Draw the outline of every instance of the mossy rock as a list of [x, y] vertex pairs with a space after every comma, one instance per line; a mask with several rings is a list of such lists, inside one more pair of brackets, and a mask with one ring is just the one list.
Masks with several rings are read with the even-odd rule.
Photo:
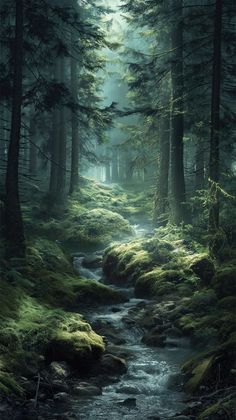
[[214, 356], [208, 356], [210, 357], [204, 359], [198, 364], [194, 368], [191, 373], [192, 374], [192, 378], [188, 380], [185, 386], [186, 391], [193, 393], [199, 390], [201, 386], [208, 386], [210, 381], [210, 383], [211, 383], [215, 381], [215, 375], [212, 375], [212, 368], [214, 361]]
[[71, 349], [67, 356], [65, 352], [63, 361], [71, 362], [73, 352], [73, 361], [77, 360], [78, 365], [83, 357], [87, 357], [91, 358], [105, 350], [102, 338], [94, 332], [89, 324], [80, 315], [49, 307], [38, 302], [37, 300], [22, 293], [18, 305], [17, 312], [12, 312], [11, 318], [2, 318], [0, 329], [0, 356], [4, 366], [20, 375], [35, 374], [37, 373], [40, 360], [39, 355], [48, 354], [48, 349], [53, 347], [56, 353], [55, 343], [59, 342]]
[[117, 213], [101, 208], [96, 208], [82, 214], [82, 215], [78, 217], [77, 224], [74, 228], [74, 236], [67, 239], [83, 242], [87, 242], [107, 244], [113, 240], [120, 240], [126, 237], [134, 235], [133, 229], [127, 220]]
[[62, 247], [56, 241], [50, 240], [43, 238], [38, 238], [33, 240], [31, 244], [27, 247], [27, 255], [28, 271], [34, 274], [37, 270], [41, 269], [45, 269], [50, 270], [54, 272], [73, 273], [73, 270], [71, 262], [65, 253]]
[[71, 314], [68, 322], [64, 322], [58, 330], [54, 331], [51, 338], [48, 343], [45, 352], [46, 359], [48, 362], [55, 361], [65, 361], [80, 371], [88, 371], [92, 362], [100, 357], [104, 350], [104, 344], [102, 338], [93, 331], [89, 324], [82, 322], [81, 324], [81, 319], [78, 315]]
[[220, 399], [216, 402], [215, 403], [210, 405], [206, 408], [198, 415], [197, 420], [219, 420], [226, 419], [230, 418], [235, 419], [236, 405], [236, 398], [233, 398], [228, 401], [227, 397], [224, 399]]
[[236, 267], [229, 266], [221, 269], [217, 271], [212, 280], [212, 286], [216, 292], [217, 296], [221, 298], [229, 296], [234, 296], [236, 292]]
[[196, 291], [193, 295], [191, 300], [191, 304], [189, 306], [192, 312], [197, 313], [201, 313], [205, 314], [206, 312], [206, 308], [211, 309], [209, 308], [214, 308], [217, 304], [218, 299], [217, 298], [215, 291], [212, 289], [204, 289], [206, 290]]
[[224, 310], [235, 311], [236, 305], [236, 296], [228, 296], [219, 300], [218, 305], [219, 308]]
[[161, 241], [155, 237], [150, 239], [140, 239], [129, 242], [130, 243], [116, 245], [107, 249], [104, 256], [103, 265], [104, 271], [107, 277], [113, 282], [118, 282], [122, 284], [127, 283], [135, 284], [136, 281], [143, 275], [156, 267], [160, 267], [175, 258], [172, 254], [173, 246], [165, 241]]
[[182, 280], [183, 276], [183, 272], [179, 271], [171, 270], [164, 270], [157, 268], [145, 274], [138, 278], [135, 285], [135, 295], [138, 297], [152, 297], [152, 298], [164, 295], [165, 294], [171, 293], [176, 289], [176, 285]]
[[56, 307], [62, 307], [70, 309], [81, 303], [83, 304], [90, 303], [94, 305], [103, 304], [121, 303], [127, 300], [123, 294], [99, 282], [93, 280], [80, 278], [78, 276], [65, 274], [53, 273], [49, 271], [42, 271], [38, 273], [38, 278], [35, 282], [35, 286], [33, 292], [36, 297], [46, 303]]
[[186, 383], [185, 388], [187, 392], [195, 393], [199, 391], [202, 386], [212, 387], [214, 388], [217, 382], [218, 387], [234, 386], [235, 382], [234, 370], [235, 368], [236, 346], [236, 335], [235, 333], [230, 336], [228, 340], [221, 345], [216, 347], [215, 349], [205, 354], [198, 355], [193, 359], [187, 362], [182, 368], [183, 370], [190, 378]]
[[215, 272], [215, 267], [213, 262], [211, 258], [206, 254], [194, 254], [193, 256], [187, 257], [186, 256], [186, 261], [188, 261], [189, 265], [189, 267], [202, 281], [204, 285], [209, 285], [213, 276]]

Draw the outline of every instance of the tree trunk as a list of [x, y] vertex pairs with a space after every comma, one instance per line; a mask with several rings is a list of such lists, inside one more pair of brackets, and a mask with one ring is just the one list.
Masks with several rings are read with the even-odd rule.
[[[65, 106], [61, 105], [59, 116], [59, 160], [57, 186], [57, 198], [59, 201], [63, 199], [65, 195], [66, 183], [66, 156], [67, 158], [66, 151], [66, 129]], [[63, 83], [65, 82], [65, 58], [62, 56], [60, 59], [60, 82]]]
[[25, 241], [19, 194], [19, 154], [20, 146], [21, 124], [22, 89], [22, 76], [23, 54], [23, 0], [15, 0], [15, 7], [16, 16], [15, 21], [15, 38], [14, 61], [14, 69], [13, 90], [12, 107], [11, 126], [6, 177], [6, 255], [8, 258], [15, 257], [25, 257]]
[[35, 119], [34, 115], [31, 115], [30, 120], [29, 140], [29, 173], [31, 176], [35, 176], [37, 172], [37, 149], [35, 145], [36, 141], [36, 135], [35, 137], [36, 132], [36, 128]]
[[184, 88], [183, 83], [183, 45], [182, 0], [177, 0], [172, 2], [177, 14], [172, 31], [171, 36], [173, 55], [171, 65], [172, 93], [171, 137], [171, 193], [172, 195], [171, 200], [173, 222], [179, 224], [182, 222], [187, 222], [186, 202], [185, 183], [183, 156], [184, 152], [183, 139], [184, 134], [183, 97], [183, 92]]
[[112, 182], [118, 182], [119, 178], [118, 165], [118, 150], [115, 148], [113, 148], [112, 155]]
[[204, 146], [204, 141], [202, 137], [198, 137], [196, 142], [196, 146], [195, 167], [195, 190], [200, 190], [204, 189], [205, 183], [205, 165]]
[[[59, 111], [56, 107], [53, 111], [52, 117], [52, 121], [51, 144], [51, 158], [50, 175], [49, 190], [51, 198], [56, 196], [58, 178], [59, 152], [59, 127], [60, 115]], [[59, 70], [60, 70], [59, 65], [60, 65], [59, 58], [55, 58], [54, 73], [54, 77], [56, 82], [59, 82], [60, 73]]]
[[219, 154], [220, 132], [220, 100], [221, 78], [221, 43], [222, 21], [222, 0], [216, 0], [215, 13], [214, 36], [213, 66], [212, 92], [211, 115], [211, 126], [210, 147], [209, 170], [209, 183], [210, 195], [209, 218], [209, 231], [214, 232], [219, 228], [219, 197], [217, 185], [219, 181]]
[[154, 212], [154, 224], [156, 224], [159, 218], [167, 211], [168, 205], [169, 166], [170, 160], [170, 115], [168, 114], [162, 118], [160, 129], [159, 150], [159, 165], [158, 172], [157, 185], [155, 197]]
[[[69, 193], [71, 194], [75, 191], [78, 186], [79, 180], [79, 129], [78, 118], [75, 111], [71, 111], [71, 128], [72, 132], [71, 145], [72, 143], [71, 150], [71, 167], [70, 184]], [[71, 38], [71, 50], [72, 48], [71, 57], [70, 69], [71, 73], [71, 90], [74, 104], [77, 104], [78, 100], [78, 87], [77, 74], [78, 68], [76, 59], [73, 56], [74, 33], [72, 31]]]

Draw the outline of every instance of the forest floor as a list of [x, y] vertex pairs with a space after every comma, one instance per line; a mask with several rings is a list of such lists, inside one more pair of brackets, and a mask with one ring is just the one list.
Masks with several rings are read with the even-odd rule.
[[[119, 304], [126, 305], [127, 297], [126, 289], [133, 288], [135, 297], [149, 303], [130, 309], [122, 321], [125, 326], [133, 324], [142, 331], [141, 342], [158, 352], [168, 346], [171, 339], [177, 347], [179, 338], [187, 337], [196, 354], [181, 367], [184, 374], [184, 389], [189, 395], [183, 412], [174, 418], [204, 420], [235, 419], [235, 350], [236, 346], [235, 323], [235, 282], [236, 272], [233, 251], [230, 259], [220, 262], [211, 258], [205, 245], [195, 238], [194, 231], [191, 227], [179, 228], [168, 226], [153, 230], [151, 225], [152, 191], [140, 191], [137, 187], [123, 188], [117, 185], [105, 185], [84, 178], [81, 182], [81, 189], [62, 206], [54, 206], [45, 198], [39, 207], [40, 191], [33, 191], [29, 201], [24, 203], [23, 210], [27, 236], [27, 260], [14, 259], [10, 268], [2, 256], [0, 291], [0, 416], [3, 420], [11, 418], [19, 419], [72, 418], [71, 413], [46, 417], [40, 412], [40, 404], [44, 407], [62, 404], [70, 393], [77, 399], [99, 395], [104, 385], [112, 379], [116, 380], [129, 369], [129, 358], [116, 336], [116, 332], [95, 322], [88, 322], [92, 312], [105, 305], [114, 305], [114, 311], [119, 310]], [[91, 278], [91, 268], [104, 279], [99, 282]], [[139, 225], [139, 233], [143, 228], [143, 234], [138, 236], [134, 225]], [[127, 404], [133, 405], [135, 398], [127, 398]], [[128, 418], [139, 418], [136, 412]], [[96, 376], [100, 381], [91, 381]]]

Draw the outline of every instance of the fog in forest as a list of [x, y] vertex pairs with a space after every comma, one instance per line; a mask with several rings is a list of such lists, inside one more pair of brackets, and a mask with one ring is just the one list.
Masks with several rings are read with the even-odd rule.
[[0, 419], [31, 420], [110, 420], [137, 419], [222, 420], [235, 419], [235, 375], [236, 337], [235, 333], [236, 277], [236, 137], [235, 124], [236, 6], [233, 0], [62, 0], [0, 0], [0, 368]]

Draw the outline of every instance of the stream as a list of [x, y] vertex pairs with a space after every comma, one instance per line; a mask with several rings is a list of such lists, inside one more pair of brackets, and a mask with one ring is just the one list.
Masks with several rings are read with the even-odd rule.
[[[140, 309], [147, 309], [152, 302], [148, 300], [135, 299], [133, 288], [122, 288], [112, 285], [107, 278], [105, 283], [127, 295], [126, 303], [90, 307], [86, 306], [83, 312], [84, 316], [91, 324], [94, 330], [100, 333], [98, 325], [105, 326], [105, 337], [107, 328], [114, 333], [114, 340], [109, 340], [108, 345], [120, 348], [127, 363], [127, 372], [120, 376], [116, 376], [112, 372], [109, 380], [102, 381], [95, 373], [94, 378], [73, 378], [73, 385], [79, 385], [83, 379], [90, 384], [95, 384], [102, 387], [102, 395], [90, 396], [82, 396], [68, 395], [66, 401], [47, 400], [45, 404], [41, 402], [37, 416], [27, 416], [27, 411], [22, 415], [14, 416], [14, 419], [18, 419], [63, 420], [77, 419], [82, 420], [111, 420], [136, 419], [165, 420], [173, 418], [185, 408], [187, 396], [182, 389], [182, 377], [179, 366], [188, 359], [193, 352], [188, 340], [184, 338], [167, 338], [167, 345], [163, 348], [146, 346], [141, 340], [145, 331], [132, 320], [132, 313], [139, 313]], [[102, 250], [86, 252], [79, 250], [74, 256], [74, 268], [82, 276], [96, 282], [104, 280], [102, 268], [87, 268], [83, 266], [84, 259], [102, 255]], [[142, 228], [137, 225], [135, 227], [136, 237], [150, 236], [151, 232], [146, 228]]]
[[[186, 395], [181, 389], [180, 384], [176, 384], [170, 379], [181, 376], [179, 366], [185, 361], [192, 352], [187, 339], [181, 338], [172, 342], [170, 337], [165, 348], [151, 348], [142, 343], [143, 330], [134, 325], [127, 325], [124, 321], [130, 310], [148, 305], [148, 301], [134, 298], [133, 289], [117, 289], [125, 292], [130, 300], [126, 303], [101, 307], [84, 315], [92, 325], [103, 322], [113, 328], [123, 339], [122, 349], [132, 356], [128, 360], [128, 372], [120, 377], [119, 381], [103, 387], [102, 395], [86, 399], [72, 399], [72, 409], [79, 419], [98, 419], [109, 420], [130, 419], [142, 419], [147, 418], [164, 420], [172, 417], [183, 410]], [[102, 269], [89, 269], [82, 266], [83, 257], [79, 256], [74, 259], [75, 268], [84, 276], [95, 281], [100, 281], [102, 274]], [[145, 229], [135, 225], [136, 236], [141, 237], [150, 233]]]

